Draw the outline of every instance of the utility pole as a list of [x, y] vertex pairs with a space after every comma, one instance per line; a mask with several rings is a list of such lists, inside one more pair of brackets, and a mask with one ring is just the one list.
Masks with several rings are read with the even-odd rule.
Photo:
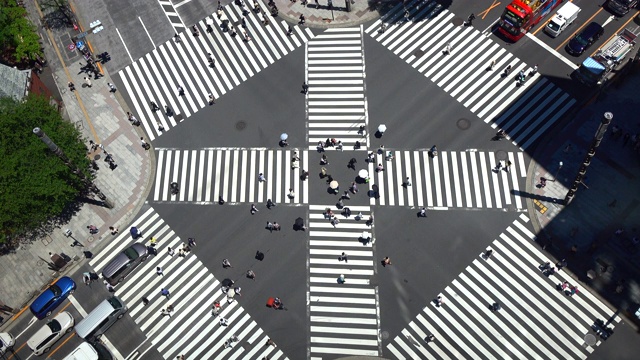
[[558, 179], [557, 178], [559, 173], [563, 165], [563, 163], [561, 160], [558, 165], [558, 168], [554, 176], [553, 180], [550, 180], [554, 182]]
[[102, 201], [105, 207], [112, 209], [114, 206], [112, 202], [101, 191], [94, 183], [87, 179], [83, 172], [78, 168], [74, 166], [61, 149], [39, 128], [37, 127], [33, 129], [33, 133], [44, 142], [51, 151], [62, 160], [65, 165], [71, 169], [71, 171], [79, 177], [87, 187], [91, 189]]
[[587, 170], [595, 153], [601, 142], [607, 129], [613, 118], [613, 114], [609, 112], [605, 112], [590, 147], [574, 181], [564, 200], [564, 204], [567, 205], [572, 201], [579, 187], [583, 180]]

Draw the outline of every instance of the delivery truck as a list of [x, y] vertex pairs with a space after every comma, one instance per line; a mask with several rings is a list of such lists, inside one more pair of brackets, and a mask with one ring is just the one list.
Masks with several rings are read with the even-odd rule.
[[601, 85], [608, 81], [616, 74], [616, 70], [622, 65], [624, 59], [631, 51], [636, 43], [636, 34], [629, 29], [625, 29], [619, 34], [611, 39], [604, 45], [591, 57], [584, 60], [579, 69], [574, 72], [574, 77], [581, 82], [589, 86]]
[[545, 28], [545, 32], [552, 37], [556, 37], [565, 29], [574, 22], [578, 15], [581, 10], [578, 6], [571, 2], [568, 2], [560, 8], [550, 21]]

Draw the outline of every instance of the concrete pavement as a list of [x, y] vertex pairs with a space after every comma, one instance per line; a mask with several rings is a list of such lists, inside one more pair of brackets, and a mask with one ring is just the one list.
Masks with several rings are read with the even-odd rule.
[[[640, 305], [640, 289], [637, 284], [640, 279], [640, 244], [634, 242], [640, 235], [640, 185], [639, 181], [640, 173], [640, 124], [636, 116], [640, 103], [636, 95], [640, 77], [637, 71], [623, 82], [607, 88], [599, 98], [579, 109], [564, 127], [552, 133], [538, 147], [528, 173], [527, 196], [530, 202], [529, 211], [538, 235], [538, 242], [558, 260], [567, 258], [568, 268], [583, 284], [592, 288], [603, 298], [638, 324], [634, 314]], [[564, 199], [578, 172], [605, 112], [612, 112], [614, 117], [586, 173], [586, 178], [580, 186], [572, 202], [565, 207]], [[548, 179], [545, 187], [538, 186], [541, 177]], [[615, 235], [617, 229], [623, 229], [623, 234]], [[614, 126], [621, 130], [614, 136]]]
[[[370, 0], [336, 0], [332, 1], [332, 7], [329, 7], [328, 0], [310, 0], [304, 5], [301, 0], [274, 0], [279, 12], [279, 16], [292, 23], [298, 23], [300, 15], [304, 14], [306, 22], [306, 26], [317, 28], [342, 27], [353, 26], [361, 24], [380, 17], [380, 12], [372, 8], [369, 4]], [[392, 7], [396, 5], [398, 1], [388, 1], [381, 1], [381, 3], [380, 8]], [[351, 10], [347, 12], [346, 1], [350, 1], [351, 5]]]
[[[139, 143], [143, 132], [129, 123], [119, 92], [111, 93], [106, 83], [111, 81], [108, 74], [97, 80], [92, 79], [92, 87], [83, 87], [83, 78], [88, 75], [80, 71], [80, 63], [86, 64], [79, 52], [67, 50], [72, 35], [80, 31], [68, 29], [59, 31], [40, 31], [47, 40], [43, 42], [50, 69], [57, 88], [64, 103], [64, 116], [78, 127], [87, 141], [92, 140], [101, 145], [115, 158], [117, 168], [110, 170], [100, 151], [90, 155], [101, 155], [96, 162], [99, 167], [95, 183], [115, 205], [113, 209], [105, 208], [93, 199], [86, 202], [67, 224], [63, 224], [43, 239], [33, 239], [29, 244], [23, 244], [13, 253], [0, 257], [0, 302], [14, 308], [16, 312], [38, 294], [44, 286], [61, 275], [49, 268], [50, 253], [67, 255], [73, 262], [62, 271], [68, 271], [85, 259], [86, 251], [95, 252], [113, 237], [109, 230], [109, 226], [119, 227], [121, 231], [127, 232], [129, 219], [136, 214], [146, 198], [153, 171], [153, 151], [145, 151]], [[26, 7], [33, 22], [38, 24], [42, 14], [31, 5]], [[92, 236], [86, 228], [94, 224], [100, 231]], [[77, 90], [71, 93], [67, 86], [68, 81], [74, 82]], [[72, 246], [74, 239], [83, 246]], [[71, 237], [64, 235], [67, 229], [71, 230]], [[79, 19], [83, 18], [82, 14], [76, 14]]]

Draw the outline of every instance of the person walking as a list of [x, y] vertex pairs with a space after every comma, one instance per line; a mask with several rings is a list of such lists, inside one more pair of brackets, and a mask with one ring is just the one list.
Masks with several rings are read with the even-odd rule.
[[376, 168], [376, 172], [378, 173], [385, 170], [384, 169], [384, 168], [382, 164], [380, 163], [379, 163]]
[[419, 214], [420, 217], [427, 217], [426, 212], [426, 208], [424, 207], [422, 207]]
[[224, 260], [223, 258], [222, 264], [223, 268], [233, 268], [233, 266], [231, 265], [229, 260], [225, 258]]
[[175, 251], [170, 247], [166, 248], [168, 249], [168, 255], [172, 257], [175, 255]]
[[305, 16], [302, 13], [299, 18], [299, 22], [298, 24], [300, 25], [304, 25], [306, 22]]
[[140, 142], [142, 147], [146, 150], [149, 150], [150, 146], [144, 139], [143, 137], [140, 138], [141, 142]]
[[302, 90], [301, 92], [306, 95], [307, 93], [308, 95], [308, 91], [309, 87], [307, 83], [305, 82], [303, 82], [302, 86]]
[[475, 18], [475, 17], [474, 13], [471, 13], [468, 17], [465, 24], [467, 26], [472, 26], [472, 23]]
[[76, 90], [75, 88], [75, 84], [72, 82], [68, 82], [68, 86], [70, 91], [72, 91], [72, 92]]
[[159, 132], [164, 132], [165, 130], [164, 126], [158, 121], [156, 121], [157, 128]]
[[102, 282], [105, 284], [106, 288], [108, 291], [109, 292], [115, 292], [115, 291], [114, 287], [105, 280]]
[[347, 167], [353, 170], [355, 170], [355, 165], [357, 162], [358, 161], [354, 158], [351, 158], [349, 162]]
[[350, 198], [349, 191], [347, 190], [345, 190], [343, 195], [342, 198], [342, 199], [346, 199], [349, 200]]
[[156, 272], [158, 276], [164, 276], [164, 275], [162, 267], [159, 266], [156, 268]]
[[179, 96], [183, 96], [185, 95], [184, 88], [183, 90], [182, 86], [178, 85], [177, 90], [178, 90], [178, 94]]
[[114, 93], [118, 90], [117, 89], [114, 84], [110, 83], [107, 83], [108, 87], [110, 88], [110, 92], [113, 93]]
[[293, 33], [293, 27], [292, 29], [291, 25], [288, 25], [287, 31], [286, 34], [287, 36], [291, 36]]
[[357, 184], [354, 182], [352, 182], [350, 187], [349, 190], [354, 194], [356, 194], [358, 191]]
[[504, 168], [504, 170], [507, 172], [511, 171], [509, 170], [512, 164], [513, 163], [509, 160], [506, 160]]
[[254, 271], [252, 270], [247, 270], [246, 275], [246, 277], [255, 281], [256, 275]]
[[112, 235], [117, 235], [119, 233], [119, 229], [117, 227], [111, 226], [110, 225], [109, 230], [110, 230]]
[[164, 295], [166, 299], [169, 299], [170, 297], [170, 293], [168, 289], [162, 288], [161, 290], [161, 294], [163, 297]]
[[253, 216], [256, 212], [258, 212], [259, 211], [255, 205], [256, 204], [252, 204], [251, 206], [251, 210], [250, 211]]
[[264, 173], [259, 173], [258, 177], [258, 181], [261, 182], [259, 183], [266, 182], [266, 179], [264, 175], [262, 174]]
[[513, 66], [509, 65], [504, 69], [504, 74], [505, 78], [510, 72], [512, 67]]
[[209, 93], [208, 96], [208, 102], [210, 106], [214, 104], [215, 104], [215, 98], [212, 93]]
[[391, 261], [389, 257], [385, 257], [381, 262], [384, 268], [385, 267], [388, 265], [392, 265]]
[[289, 199], [294, 199], [295, 197], [295, 191], [294, 193], [293, 189], [290, 188], [289, 191], [288, 195], [287, 195]]
[[87, 87], [91, 88], [92, 87], [92, 83], [91, 81], [88, 77], [84, 77], [84, 83]]
[[450, 43], [447, 43], [445, 47], [443, 52], [445, 53], [443, 54], [450, 55], [451, 53], [452, 47]]
[[188, 243], [189, 247], [195, 247], [196, 245], [196, 243], [195, 238], [188, 238]]
[[495, 67], [497, 62], [496, 59], [493, 59], [490, 64], [488, 70], [493, 71]]
[[411, 186], [412, 185], [410, 181], [410, 178], [408, 177], [407, 176], [405, 180], [402, 184], [402, 186], [407, 187]]
[[343, 262], [348, 263], [348, 255], [344, 252], [343, 251], [340, 257], [339, 256], [339, 261], [345, 261]]

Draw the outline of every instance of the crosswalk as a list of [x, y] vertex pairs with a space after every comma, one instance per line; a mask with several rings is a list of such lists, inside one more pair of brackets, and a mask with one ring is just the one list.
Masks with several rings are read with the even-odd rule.
[[[379, 316], [379, 309], [376, 287], [369, 281], [374, 275], [373, 235], [371, 241], [367, 242], [361, 239], [363, 232], [372, 233], [372, 226], [366, 224], [371, 214], [370, 206], [350, 206], [351, 216], [345, 218], [334, 205], [310, 205], [309, 226], [309, 280], [310, 348], [310, 359], [317, 359], [338, 356], [380, 356], [380, 346], [378, 334]], [[325, 214], [325, 208], [330, 208], [340, 222], [334, 227], [331, 223], [331, 218]], [[344, 251], [347, 256], [347, 260], [338, 260]], [[340, 275], [344, 275], [344, 283], [339, 282]], [[362, 218], [357, 216], [362, 212]]]
[[367, 108], [367, 102], [365, 92], [365, 64], [363, 42], [363, 27], [349, 28], [330, 28], [310, 41], [306, 44], [307, 61], [308, 95], [307, 99], [308, 121], [308, 137], [310, 149], [315, 149], [319, 141], [324, 143], [327, 138], [334, 138], [342, 142], [343, 146], [353, 149], [357, 141], [365, 148], [368, 143], [368, 134], [359, 130], [361, 126], [368, 125]]
[[[611, 321], [610, 328], [620, 321], [613, 311], [585, 289], [579, 288], [577, 295], [569, 296], [556, 289], [556, 285], [567, 281], [573, 286], [576, 282], [562, 270], [546, 278], [537, 267], [550, 260], [531, 243], [536, 238], [527, 226], [529, 219], [522, 213], [490, 246], [493, 251], [492, 257], [484, 258], [480, 254], [441, 294], [444, 303], [438, 308], [431, 301], [386, 348], [396, 359], [556, 359], [585, 359], [602, 342], [593, 337], [590, 328], [598, 319], [606, 322]], [[488, 307], [496, 301], [502, 308], [494, 313]], [[431, 333], [436, 339], [428, 343], [423, 340]]]
[[[121, 298], [129, 308], [128, 313], [135, 321], [165, 359], [174, 359], [179, 355], [184, 354], [190, 359], [255, 359], [267, 356], [271, 359], [287, 358], [277, 346], [264, 346], [269, 338], [237, 301], [227, 302], [226, 295], [222, 293], [220, 283], [199, 260], [196, 254], [198, 246], [184, 257], [167, 255], [167, 247], [178, 250], [186, 240], [179, 238], [153, 209], [149, 208], [132, 223], [140, 229], [145, 237], [152, 235], [158, 239], [158, 256], [151, 256], [127, 277], [125, 281], [116, 287], [115, 294]], [[135, 242], [128, 233], [122, 233], [107, 245], [105, 249], [93, 257], [89, 263], [96, 273], [100, 273], [111, 258]], [[219, 316], [229, 320], [229, 326], [221, 326], [218, 318], [212, 317], [211, 310], [214, 301], [220, 301], [222, 308]], [[239, 340], [233, 348], [224, 348], [224, 343], [235, 334]], [[162, 316], [161, 312], [170, 303], [173, 307], [172, 317]], [[159, 292], [162, 287], [170, 290], [170, 300], [165, 300]], [[158, 276], [155, 269], [159, 266], [163, 268], [164, 276]], [[141, 303], [144, 296], [150, 301], [146, 306]]]
[[[220, 18], [215, 14], [208, 16], [195, 25], [199, 30], [200, 36], [193, 36], [190, 30], [179, 33], [179, 43], [174, 39], [161, 45], [118, 73], [127, 93], [130, 97], [132, 113], [140, 120], [149, 139], [153, 140], [209, 104], [209, 93], [218, 98], [313, 38], [314, 34], [307, 28], [294, 27], [291, 35], [287, 35], [288, 23], [274, 19], [269, 25], [263, 25], [263, 15], [258, 15], [251, 11], [245, 18], [246, 28], [241, 27], [242, 11], [238, 6], [232, 4], [224, 7]], [[237, 32], [235, 36], [220, 29], [223, 21], [233, 25]], [[208, 62], [209, 52], [215, 60], [215, 66], [211, 67]], [[155, 102], [161, 109], [153, 112], [150, 103]], [[265, 12], [269, 15], [269, 10], [264, 3], [259, 2]], [[184, 89], [184, 95], [179, 96], [178, 85]], [[211, 24], [213, 32], [207, 32], [207, 24]], [[248, 41], [243, 31], [247, 33], [252, 40]]]
[[[376, 205], [442, 208], [504, 208], [509, 207], [515, 210], [524, 209], [523, 199], [520, 195], [520, 189], [524, 189], [527, 169], [524, 153], [520, 152], [451, 151], [439, 151], [437, 156], [431, 157], [429, 150], [389, 150], [376, 152], [374, 160], [369, 162], [368, 171], [370, 179], [369, 187], [372, 191], [377, 186], [377, 193], [370, 191], [370, 205]], [[512, 164], [507, 172], [505, 165], [507, 159]], [[383, 167], [384, 171], [377, 171], [378, 165]], [[408, 177], [410, 185], [403, 185]], [[393, 158], [388, 158], [390, 152]]]
[[[436, 0], [415, 0], [406, 5], [410, 15], [406, 21], [403, 4], [399, 4], [365, 30], [370, 36], [393, 52], [484, 121], [505, 130], [515, 144], [524, 149], [528, 148], [577, 102], [538, 72], [531, 73], [532, 67], [526, 64], [472, 26], [454, 25], [455, 14], [446, 9]], [[522, 70], [529, 74], [524, 85], [517, 86], [515, 76]], [[502, 71], [509, 66], [511, 70], [507, 76]], [[451, 49], [448, 55], [445, 50], [449, 45]], [[518, 98], [517, 104], [510, 105]], [[490, 67], [495, 59], [495, 65]]]
[[[182, 150], [158, 148], [155, 182], [153, 192], [153, 202], [188, 202], [202, 204], [218, 203], [220, 196], [226, 203], [261, 203], [271, 199], [274, 203], [299, 204], [308, 203], [309, 196], [308, 181], [301, 181], [302, 171], [308, 169], [308, 150], [300, 151], [296, 149], [274, 150], [259, 148], [212, 148], [192, 150]], [[171, 182], [178, 182], [180, 190], [177, 195], [171, 195], [170, 186]], [[262, 173], [266, 181], [259, 181], [258, 177]]]

